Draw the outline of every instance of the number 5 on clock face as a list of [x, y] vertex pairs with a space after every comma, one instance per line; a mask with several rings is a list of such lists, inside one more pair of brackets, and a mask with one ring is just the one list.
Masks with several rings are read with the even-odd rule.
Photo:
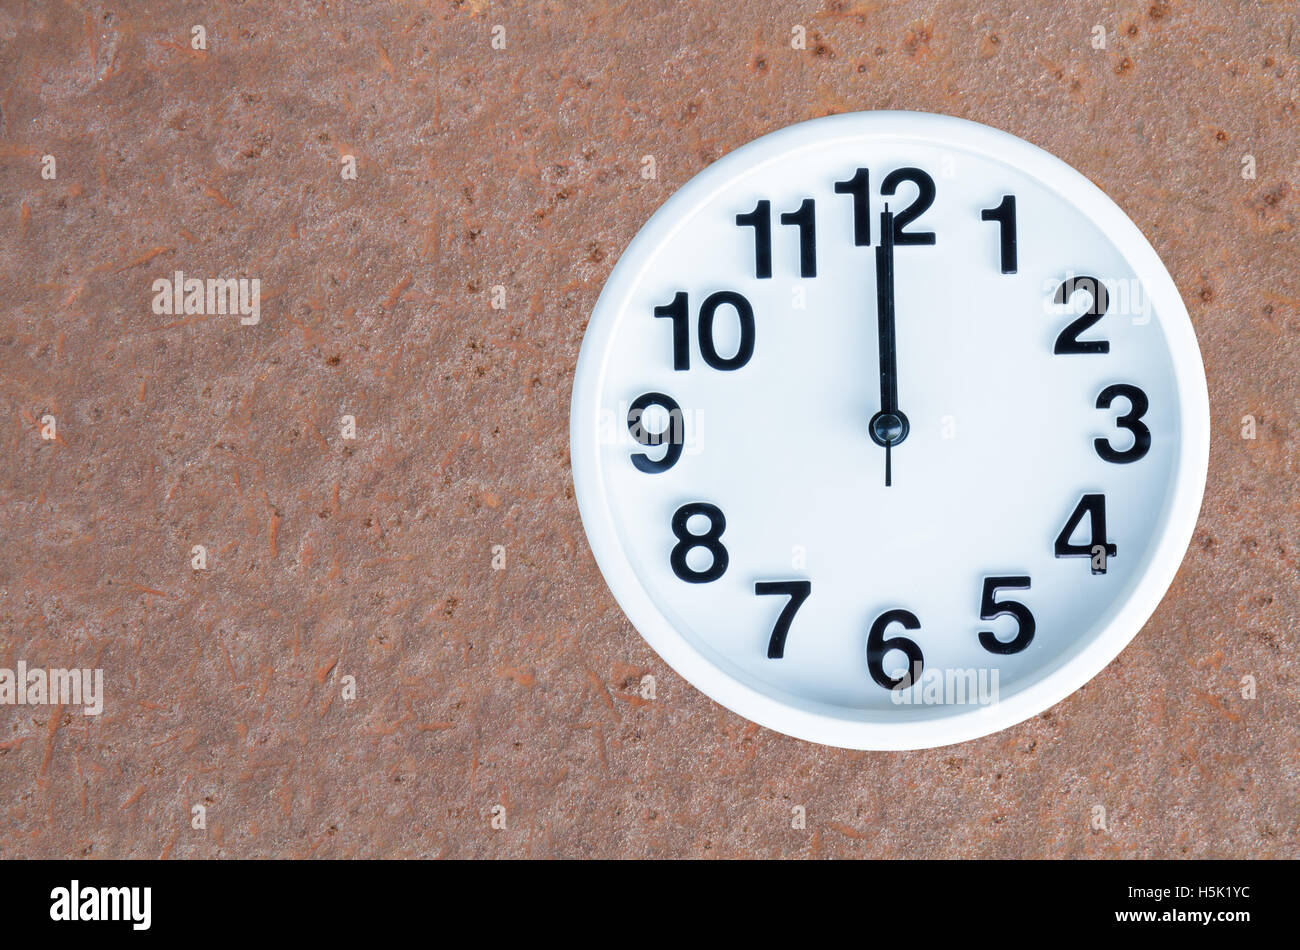
[[1203, 369], [1186, 310], [1158, 258], [1127, 216], [1063, 162], [1011, 136], [961, 120], [910, 113], [865, 113], [805, 122], [738, 149], [683, 187], [636, 236], [608, 280], [583, 341], [571, 409], [571, 446], [577, 501], [598, 564], [623, 610], [662, 658], [715, 700], [758, 722], [802, 738], [858, 748], [911, 748], [955, 742], [1012, 725], [1069, 695], [1108, 663], [1138, 631], [1170, 583], [1190, 537], [1205, 477], [1209, 421]]

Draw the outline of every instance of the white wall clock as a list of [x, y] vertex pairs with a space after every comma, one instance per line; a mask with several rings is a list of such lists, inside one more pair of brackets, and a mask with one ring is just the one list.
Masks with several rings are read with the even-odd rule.
[[1011, 135], [961, 119], [882, 111], [817, 119], [765, 136], [710, 166], [678, 191], [634, 238], [605, 285], [582, 343], [571, 408], [571, 450], [577, 501], [596, 561], [626, 616], [666, 662], [704, 693], [742, 716], [795, 737], [856, 749], [909, 749], [963, 741], [1013, 725], [1059, 702], [1101, 671], [1137, 633], [1171, 583], [1194, 529], [1207, 470], [1209, 419], [1204, 371], [1192, 327], [1174, 283], [1137, 227], [1097, 187], [1053, 156]]

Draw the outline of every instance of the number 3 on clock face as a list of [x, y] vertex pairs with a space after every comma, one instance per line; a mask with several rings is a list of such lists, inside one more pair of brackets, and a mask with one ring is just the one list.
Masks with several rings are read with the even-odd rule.
[[1153, 612], [1179, 566], [1198, 513], [1208, 457], [1208, 399], [1199, 351], [1184, 305], [1156, 254], [1129, 219], [1098, 189], [1055, 157], [1005, 133], [957, 119], [913, 113], [861, 113], [805, 122], [750, 143], [705, 170], [667, 201], [629, 245], [600, 296], [581, 349], [571, 407], [571, 449], [577, 501], [597, 563], [625, 614], [665, 661], [710, 697], [756, 722], [801, 738], [855, 748], [903, 749], [961, 741], [1014, 725], [1070, 695], [1118, 654]]

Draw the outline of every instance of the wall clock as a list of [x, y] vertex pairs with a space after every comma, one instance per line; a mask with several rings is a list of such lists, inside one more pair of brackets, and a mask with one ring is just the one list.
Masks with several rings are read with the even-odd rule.
[[629, 244], [599, 298], [579, 354], [571, 410], [571, 452], [577, 501], [595, 559], [624, 613], [663, 659], [697, 688], [738, 714], [791, 736], [854, 749], [911, 749], [967, 740], [1013, 725], [1060, 701], [1104, 669], [1148, 619], [1174, 577], [1193, 530], [1207, 473], [1209, 418], [1205, 375], [1190, 320], [1171, 277], [1132, 221], [1095, 186], [1060, 160], [1012, 135], [953, 117], [881, 111], [820, 118], [767, 135], [711, 165], [673, 195]]

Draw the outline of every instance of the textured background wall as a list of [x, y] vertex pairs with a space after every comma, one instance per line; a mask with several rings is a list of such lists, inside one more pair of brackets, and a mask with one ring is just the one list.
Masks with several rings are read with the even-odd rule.
[[[100, 718], [46, 706], [0, 707], [0, 856], [582, 856], [1300, 856], [1297, 412], [1300, 323], [1297, 5], [1249, 0], [1070, 2], [585, 3], [375, 2], [115, 3], [5, 0], [0, 26], [0, 664], [103, 667], [108, 705]], [[901, 755], [814, 747], [758, 728], [712, 703], [668, 670], [622, 617], [585, 546], [566, 457], [571, 374], [588, 314], [617, 256], [659, 203], [705, 165], [764, 132], [826, 113], [883, 108], [945, 112], [1001, 127], [1053, 152], [1099, 183], [1148, 234], [1184, 294], [1205, 355], [1214, 424], [1207, 495], [1191, 550], [1165, 602], [1131, 646], [1087, 688], [1022, 726], [961, 746]], [[173, 274], [262, 279], [262, 318], [153, 314], [151, 282]], [[340, 438], [341, 415], [357, 417], [356, 441]], [[194, 544], [207, 546], [207, 570], [190, 569]], [[807, 50], [790, 48], [793, 25], [807, 27]], [[1089, 823], [1096, 804], [1107, 807], [1109, 832]], [[191, 48], [192, 25], [206, 26], [207, 50]], [[645, 673], [658, 679], [653, 701], [636, 690]], [[1242, 699], [1242, 676], [1257, 677], [1258, 699]], [[1259, 419], [1256, 440], [1240, 437], [1245, 414]], [[206, 830], [191, 828], [193, 805], [206, 804]], [[341, 156], [356, 156], [356, 180], [341, 177]], [[640, 177], [645, 154], [656, 156], [658, 179]], [[55, 155], [58, 178], [42, 179], [42, 156]], [[57, 439], [42, 439], [42, 416], [57, 418]], [[506, 310], [491, 308], [492, 286], [506, 287]], [[791, 828], [792, 806], [807, 809], [807, 829]], [[1242, 156], [1255, 156], [1258, 177], [1242, 179]], [[499, 803], [508, 827], [489, 827]]]

